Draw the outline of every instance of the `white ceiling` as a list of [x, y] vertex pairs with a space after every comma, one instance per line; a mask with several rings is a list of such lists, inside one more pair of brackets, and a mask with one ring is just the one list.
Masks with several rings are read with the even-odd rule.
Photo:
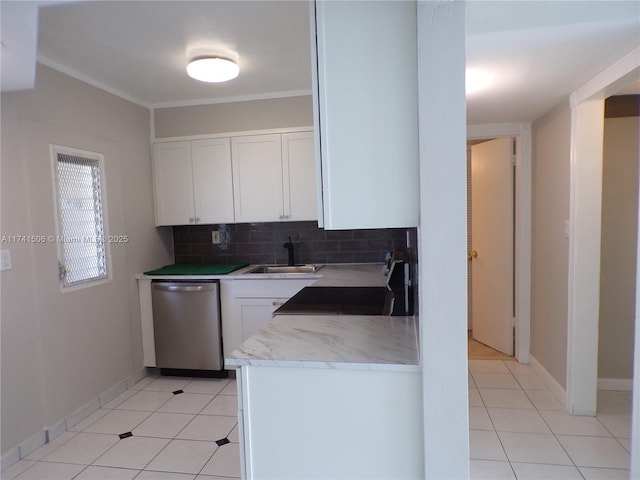
[[[309, 21], [309, 4], [303, 1], [96, 1], [41, 8], [37, 58], [47, 65], [77, 73], [99, 82], [143, 104], [156, 106], [170, 104], [199, 103], [213, 99], [294, 94], [311, 91]], [[208, 84], [188, 78], [185, 71], [187, 59], [208, 53], [237, 54], [241, 73], [235, 81], [218, 84]]]
[[[306, 94], [311, 91], [308, 1], [290, 1], [162, 1], [16, 2], [4, 0], [0, 4], [2, 11], [2, 85], [4, 91], [15, 68], [7, 69], [4, 64], [17, 47], [25, 47], [25, 40], [12, 36], [6, 22], [16, 24], [16, 15], [9, 15], [11, 5], [40, 5], [37, 48], [38, 61], [143, 105], [151, 107], [192, 104]], [[640, 46], [640, 1], [579, 1], [470, 1], [467, 10], [467, 66], [486, 69], [493, 73], [495, 82], [486, 90], [467, 97], [468, 124], [532, 121], [614, 62]], [[217, 53], [231, 52], [238, 55], [241, 72], [237, 79], [223, 84], [206, 84], [190, 79], [185, 72], [187, 58], [210, 51]], [[629, 87], [626, 93], [638, 91], [638, 84]]]
[[[470, 124], [534, 120], [556, 105], [564, 98], [621, 58], [640, 46], [640, 1], [515, 1], [505, 2], [501, 1], [475, 2], [471, 1], [467, 11], [467, 68], [485, 68], [495, 73], [495, 81], [490, 88], [476, 95], [469, 95], [467, 101], [467, 119]], [[637, 86], [628, 90], [638, 92]]]

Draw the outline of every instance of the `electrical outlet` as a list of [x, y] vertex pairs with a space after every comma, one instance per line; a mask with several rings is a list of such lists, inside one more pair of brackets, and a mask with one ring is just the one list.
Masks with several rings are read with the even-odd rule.
[[10, 250], [6, 249], [7, 250], [0, 250], [0, 271], [4, 271], [13, 269], [12, 268], [11, 257]]
[[212, 231], [212, 244], [220, 244], [221, 242], [220, 236], [220, 232], [218, 231]]

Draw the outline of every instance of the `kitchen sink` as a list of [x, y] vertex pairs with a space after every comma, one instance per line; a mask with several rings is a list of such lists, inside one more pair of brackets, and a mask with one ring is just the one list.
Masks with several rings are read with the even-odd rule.
[[302, 273], [315, 273], [325, 265], [309, 264], [304, 265], [264, 265], [253, 268], [244, 273], [247, 274], [258, 274], [281, 273], [291, 274]]

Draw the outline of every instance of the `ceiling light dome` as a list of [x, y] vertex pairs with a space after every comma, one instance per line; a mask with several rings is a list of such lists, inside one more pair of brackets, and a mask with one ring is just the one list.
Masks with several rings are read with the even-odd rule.
[[466, 95], [472, 94], [484, 90], [490, 86], [493, 82], [494, 76], [489, 72], [485, 70], [478, 69], [472, 68], [466, 69]]
[[199, 57], [192, 60], [187, 67], [187, 72], [190, 77], [200, 81], [212, 83], [224, 82], [236, 78], [239, 73], [239, 66], [234, 61], [227, 58], [215, 56], [209, 56], [207, 57]]

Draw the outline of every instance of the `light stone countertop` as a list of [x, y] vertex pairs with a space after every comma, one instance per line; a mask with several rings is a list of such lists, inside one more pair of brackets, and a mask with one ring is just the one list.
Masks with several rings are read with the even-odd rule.
[[415, 321], [413, 317], [397, 316], [393, 317], [360, 315], [278, 315], [261, 331], [247, 340], [225, 360], [226, 364], [240, 366], [244, 365], [319, 368], [338, 368], [372, 370], [420, 371]]
[[245, 273], [258, 265], [251, 265], [224, 275], [153, 275], [137, 274], [135, 278], [139, 280], [224, 280], [249, 280], [272, 279], [318, 279], [314, 286], [385, 286], [386, 278], [382, 273], [383, 264], [376, 264], [366, 263], [364, 264], [318, 264], [323, 266], [314, 273], [272, 273], [250, 274]]
[[[416, 322], [413, 317], [372, 315], [276, 315], [264, 329], [247, 340], [225, 360], [225, 364], [240, 366], [244, 365], [319, 368], [338, 368], [372, 370], [420, 371]], [[338, 265], [334, 264], [325, 266], [314, 275], [322, 277], [312, 286], [384, 286], [386, 279], [382, 273], [382, 264], [364, 264]], [[256, 277], [259, 275], [244, 275], [244, 277]], [[282, 278], [281, 273], [274, 278]], [[265, 274], [266, 278], [274, 274]]]
[[[241, 365], [279, 366], [313, 368], [336, 368], [374, 370], [420, 371], [417, 326], [414, 318], [401, 316], [339, 315], [276, 315], [265, 328], [247, 340], [225, 360], [226, 365]], [[248, 266], [226, 275], [136, 275], [137, 280], [192, 280], [215, 279], [229, 281], [284, 279], [317, 279], [312, 286], [349, 286], [353, 287], [384, 286], [387, 278], [383, 275], [383, 264], [326, 264], [315, 273], [288, 273], [244, 274], [257, 265]]]

